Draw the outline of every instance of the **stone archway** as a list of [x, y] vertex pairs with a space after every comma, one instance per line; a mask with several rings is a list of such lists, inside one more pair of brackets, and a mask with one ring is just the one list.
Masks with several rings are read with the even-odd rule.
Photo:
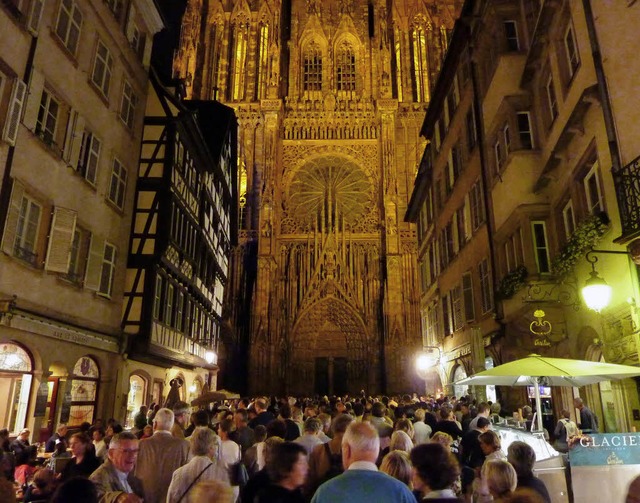
[[334, 297], [327, 297], [307, 308], [301, 315], [293, 330], [288, 387], [293, 394], [334, 394], [355, 393], [362, 389], [368, 389], [370, 380], [369, 368], [376, 368], [373, 360], [375, 353], [368, 342], [367, 332], [361, 317], [345, 302]]

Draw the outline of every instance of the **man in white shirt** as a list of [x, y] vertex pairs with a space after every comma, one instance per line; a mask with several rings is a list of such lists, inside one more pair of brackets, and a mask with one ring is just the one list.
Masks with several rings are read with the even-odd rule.
[[425, 443], [428, 443], [432, 433], [432, 429], [429, 425], [424, 422], [425, 416], [426, 414], [424, 409], [418, 408], [414, 414], [415, 422], [413, 423], [414, 431], [414, 444], [417, 445]]
[[314, 447], [324, 443], [319, 436], [322, 426], [320, 420], [314, 417], [311, 417], [306, 420], [304, 424], [304, 434], [296, 439], [294, 442], [302, 446], [306, 449], [308, 457], [310, 455]]

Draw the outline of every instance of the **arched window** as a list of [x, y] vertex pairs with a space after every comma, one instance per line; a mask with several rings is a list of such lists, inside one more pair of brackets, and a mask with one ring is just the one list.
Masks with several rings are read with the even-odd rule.
[[144, 405], [146, 400], [148, 380], [139, 374], [131, 374], [129, 380], [129, 390], [127, 402], [127, 411], [125, 423], [125, 429], [131, 429], [134, 425], [134, 416], [140, 409], [141, 405]]
[[257, 66], [256, 93], [256, 98], [266, 98], [266, 92], [268, 79], [267, 78], [269, 73], [268, 62], [269, 25], [265, 23], [261, 23], [259, 27], [258, 40], [258, 46], [256, 68]]
[[218, 92], [220, 84], [220, 58], [222, 47], [222, 36], [223, 28], [217, 24], [213, 24], [210, 29], [209, 36], [210, 53], [209, 56], [209, 90], [211, 99], [219, 99]]
[[427, 33], [423, 26], [416, 26], [412, 32], [411, 46], [412, 52], [412, 59], [414, 86], [414, 97], [416, 102], [424, 102], [429, 101], [429, 75], [427, 45]]
[[27, 410], [31, 389], [33, 365], [31, 355], [22, 347], [13, 343], [0, 343], [0, 394], [3, 398], [0, 402], [0, 417], [4, 426], [8, 428], [13, 435], [17, 434], [25, 425]]
[[356, 91], [356, 60], [354, 51], [351, 45], [345, 41], [339, 46], [336, 56], [336, 81], [337, 91]]
[[322, 53], [318, 44], [314, 42], [309, 44], [304, 52], [303, 71], [303, 89], [305, 92], [322, 91]]
[[73, 374], [71, 382], [71, 403], [68, 426], [78, 426], [84, 422], [93, 423], [95, 416], [95, 411], [97, 398], [99, 378], [99, 370], [96, 362], [90, 356], [84, 356], [76, 362], [73, 370]]
[[229, 47], [230, 47], [229, 61], [230, 61], [232, 70], [230, 84], [231, 98], [234, 102], [245, 98], [245, 88], [244, 77], [246, 72], [247, 46], [247, 37], [248, 25], [241, 23], [232, 25], [232, 34]]
[[402, 42], [403, 36], [403, 31], [396, 27], [394, 31], [394, 49], [395, 63], [394, 68], [396, 77], [395, 81], [396, 89], [396, 95], [399, 102], [403, 101], [403, 67], [402, 56], [404, 51]]
[[[455, 369], [453, 373], [453, 381], [454, 383], [458, 381], [467, 377], [467, 373], [462, 365], [458, 365]], [[459, 398], [468, 394], [468, 385], [454, 385], [454, 395]]]

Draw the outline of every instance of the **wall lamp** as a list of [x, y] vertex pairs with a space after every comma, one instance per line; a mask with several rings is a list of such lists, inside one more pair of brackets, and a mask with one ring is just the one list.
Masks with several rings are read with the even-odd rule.
[[597, 312], [599, 312], [607, 306], [611, 300], [612, 288], [608, 285], [604, 279], [599, 276], [595, 266], [598, 260], [596, 254], [604, 254], [631, 255], [626, 251], [600, 250], [591, 248], [586, 254], [585, 259], [591, 264], [592, 270], [589, 278], [582, 289], [582, 295], [587, 307]]

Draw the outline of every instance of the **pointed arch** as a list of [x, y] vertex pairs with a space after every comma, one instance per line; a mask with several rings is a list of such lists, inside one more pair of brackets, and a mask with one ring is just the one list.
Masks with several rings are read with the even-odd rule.
[[429, 61], [428, 46], [432, 25], [423, 14], [419, 14], [414, 17], [411, 27], [410, 38], [412, 77], [414, 93], [414, 100], [418, 102], [428, 102], [430, 99], [429, 76]]

